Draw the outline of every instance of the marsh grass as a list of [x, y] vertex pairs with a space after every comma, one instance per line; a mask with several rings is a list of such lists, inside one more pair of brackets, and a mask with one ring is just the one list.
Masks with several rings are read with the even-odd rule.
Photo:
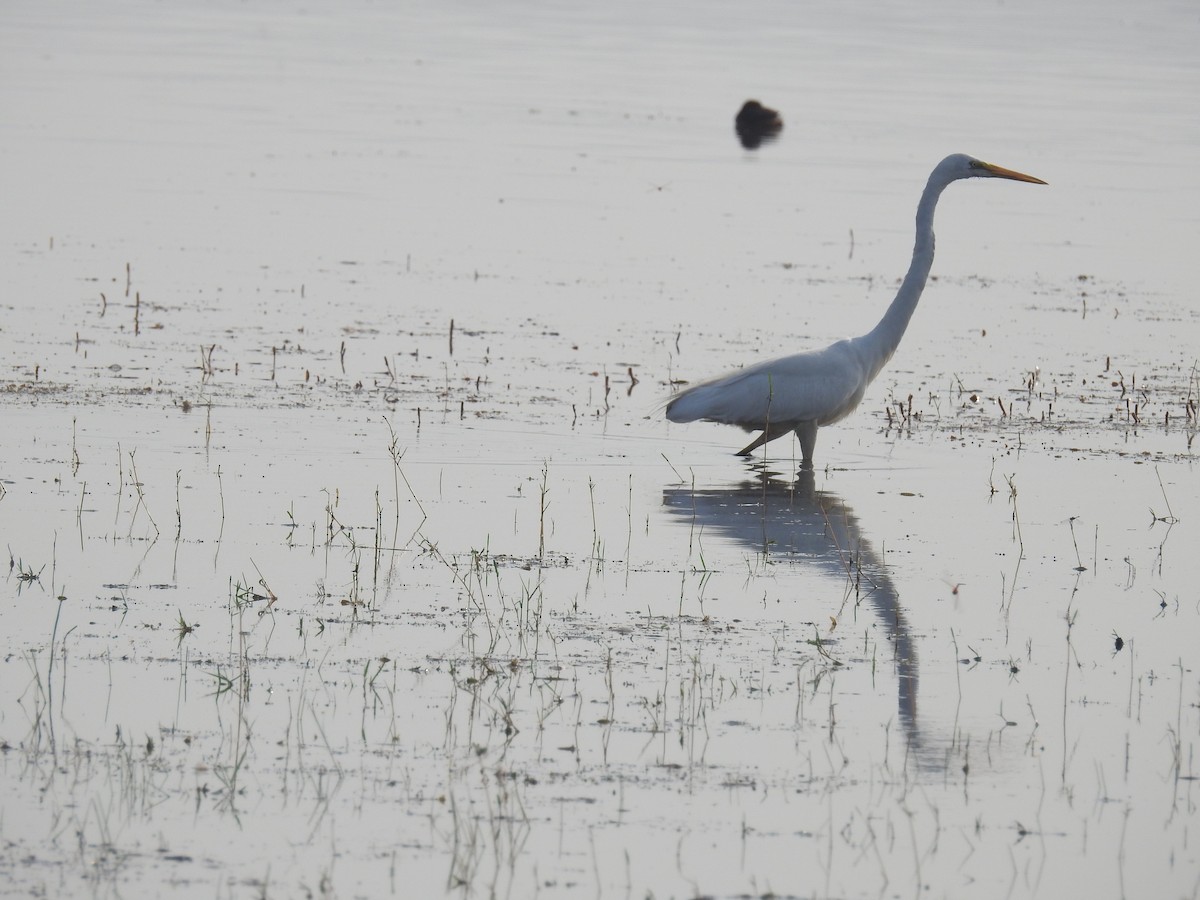
[[16, 579], [19, 585], [24, 586], [28, 586], [41, 581], [41, 576], [47, 566], [44, 564], [35, 571], [31, 565], [27, 565], [23, 559], [15, 562], [12, 557], [10, 548], [10, 573], [15, 569]]
[[[1158, 801], [1178, 797], [1177, 822], [1188, 822], [1193, 720], [1184, 671], [1142, 659], [1152, 616], [1186, 625], [1186, 598], [1173, 579], [1184, 566], [1161, 533], [1184, 526], [1190, 496], [1164, 458], [1146, 547], [1094, 507], [1040, 480], [1031, 419], [1070, 405], [1043, 373], [1003, 401], [1011, 435], [952, 392], [900, 391], [890, 413], [908, 440], [988, 434], [1004, 441], [945, 471], [966, 486], [953, 512], [979, 532], [978, 547], [941, 525], [917, 470], [827, 468], [820, 483], [843, 492], [813, 515], [824, 556], [773, 530], [771, 515], [796, 508], [802, 485], [778, 491], [764, 478], [732, 493], [729, 472], [689, 446], [687, 466], [632, 442], [616, 445], [633, 463], [609, 468], [553, 445], [531, 461], [526, 447], [473, 469], [453, 455], [513, 437], [467, 418], [453, 372], [445, 368], [421, 436], [391, 413], [330, 451], [320, 441], [270, 458], [228, 452], [241, 427], [257, 446], [257, 417], [212, 404], [195, 461], [164, 453], [134, 427], [121, 433], [115, 472], [96, 471], [109, 452], [82, 418], [60, 437], [58, 491], [36, 496], [80, 531], [80, 555], [59, 548], [41, 569], [26, 538], [10, 547], [9, 583], [24, 603], [70, 588], [15, 658], [21, 687], [0, 737], [23, 769], [14, 790], [43, 800], [33, 807], [66, 882], [113, 894], [130, 872], [166, 882], [183, 871], [154, 872], [143, 848], [160, 845], [266, 894], [375, 893], [387, 883], [462, 896], [520, 896], [567, 891], [745, 894], [798, 889], [789, 872], [811, 870], [830, 895], [863, 896], [946, 884], [959, 870], [1003, 894], [993, 863], [1057, 871], [1033, 844], [1084, 834], [1122, 841], [1124, 878], [1144, 877], [1144, 810], [1106, 817], [1083, 809], [1095, 779], [1101, 811], [1152, 761], [1172, 786], [1138, 784]], [[1053, 554], [1064, 517], [1082, 568], [1075, 521], [1095, 522], [1090, 574], [1065, 583]], [[989, 583], [988, 559], [1003, 555], [999, 608], [926, 575], [952, 568], [958, 583]], [[753, 543], [698, 514], [706, 490], [718, 509], [751, 509]], [[156, 546], [155, 509], [173, 482], [177, 530], [172, 554]], [[105, 482], [117, 489], [112, 526], [96, 532], [86, 499]], [[678, 480], [690, 509], [665, 517], [661, 480]], [[1128, 726], [1113, 752], [1104, 715], [1116, 695]], [[1139, 421], [1115, 424], [1146, 429], [1156, 392], [1139, 376]], [[1128, 655], [1114, 689], [1106, 672], [1117, 632]], [[185, 848], [162, 826], [185, 818], [195, 833]], [[570, 439], [600, 443], [583, 415]], [[1116, 603], [1103, 579], [1122, 557]], [[1021, 461], [997, 481], [997, 459], [1011, 452]], [[1008, 516], [988, 503], [1007, 483]], [[605, 394], [614, 416], [629, 391]], [[1070, 591], [1066, 604], [1044, 602], [1048, 591]], [[1186, 854], [1173, 824], [1163, 842]], [[456, 358], [469, 356], [470, 342], [460, 330]], [[1035, 796], [1008, 789], [1024, 777]]]

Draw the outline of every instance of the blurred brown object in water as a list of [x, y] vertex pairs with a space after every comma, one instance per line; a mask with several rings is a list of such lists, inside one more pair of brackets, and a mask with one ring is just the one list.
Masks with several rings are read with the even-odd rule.
[[747, 100], [735, 117], [735, 128], [742, 146], [748, 149], [755, 149], [765, 141], [774, 140], [782, 129], [783, 123], [778, 111], [765, 107], [758, 100]]

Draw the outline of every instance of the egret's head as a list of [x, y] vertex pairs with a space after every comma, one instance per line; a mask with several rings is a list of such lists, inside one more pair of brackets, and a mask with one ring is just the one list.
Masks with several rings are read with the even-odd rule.
[[942, 161], [935, 171], [948, 183], [962, 178], [985, 177], [993, 177], [1038, 184], [1048, 183], [1035, 177], [979, 160], [964, 154], [953, 154]]

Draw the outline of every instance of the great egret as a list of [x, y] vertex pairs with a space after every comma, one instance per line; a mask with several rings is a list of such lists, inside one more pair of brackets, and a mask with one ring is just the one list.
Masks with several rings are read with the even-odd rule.
[[668, 402], [665, 413], [669, 421], [680, 423], [702, 420], [738, 426], [748, 431], [762, 430], [761, 434], [738, 453], [743, 456], [770, 441], [794, 431], [802, 444], [802, 469], [811, 469], [818, 427], [841, 421], [859, 405], [867, 387], [894, 354], [922, 293], [933, 263], [935, 244], [932, 226], [936, 205], [943, 190], [954, 181], [974, 177], [994, 177], [1045, 185], [1043, 180], [959, 154], [946, 157], [933, 169], [917, 207], [915, 245], [910, 266], [894, 300], [873, 330], [857, 338], [842, 340], [822, 350], [805, 352], [759, 363], [682, 391]]

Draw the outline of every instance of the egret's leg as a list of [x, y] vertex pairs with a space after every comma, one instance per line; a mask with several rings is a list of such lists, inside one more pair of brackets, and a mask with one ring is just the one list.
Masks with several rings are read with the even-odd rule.
[[738, 452], [736, 455], [743, 456], [750, 456], [753, 450], [788, 433], [793, 429], [789, 426], [771, 426], [765, 430], [748, 445]]
[[802, 458], [801, 469], [813, 469], [813, 459], [818, 427], [816, 421], [806, 421], [795, 428], [795, 432], [800, 441], [802, 452]]
[[754, 450], [768, 442], [768, 438], [769, 431], [764, 431], [748, 445], [736, 453], [736, 455], [746, 457], [750, 456]]

